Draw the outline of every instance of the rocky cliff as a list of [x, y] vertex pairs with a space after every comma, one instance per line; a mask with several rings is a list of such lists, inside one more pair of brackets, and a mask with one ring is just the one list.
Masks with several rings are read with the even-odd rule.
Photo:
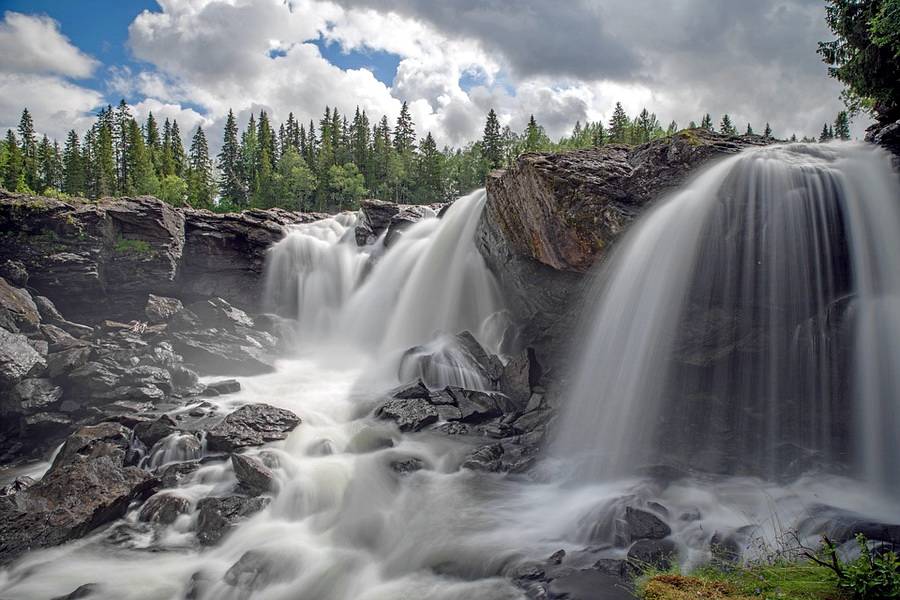
[[544, 153], [524, 154], [509, 170], [493, 172], [487, 180], [487, 204], [477, 233], [480, 250], [499, 279], [515, 317], [523, 327], [522, 343], [536, 347], [550, 367], [564, 356], [576, 302], [587, 271], [606, 256], [612, 245], [634, 219], [667, 192], [680, 185], [702, 165], [716, 158], [735, 153], [745, 148], [769, 143], [764, 138], [753, 136], [726, 136], [695, 128], [636, 147], [609, 145], [600, 148], [552, 154]]
[[0, 191], [0, 265], [10, 260], [23, 264], [30, 276], [29, 285], [53, 301], [69, 319], [91, 322], [101, 318], [134, 318], [142, 314], [148, 293], [166, 296], [176, 295], [187, 302], [218, 296], [253, 312], [259, 309], [259, 280], [263, 272], [266, 249], [283, 236], [287, 224], [312, 221], [322, 216], [277, 210], [254, 210], [233, 214], [218, 214], [203, 210], [175, 208], [153, 197], [120, 198], [91, 202], [76, 200], [64, 201]]

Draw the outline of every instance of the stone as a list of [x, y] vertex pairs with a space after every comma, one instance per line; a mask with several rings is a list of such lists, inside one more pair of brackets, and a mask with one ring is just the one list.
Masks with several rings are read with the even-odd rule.
[[358, 246], [372, 245], [389, 227], [392, 217], [399, 213], [400, 207], [396, 204], [385, 201], [373, 199], [365, 199], [360, 204], [360, 216], [355, 229], [355, 236]]
[[438, 421], [439, 417], [438, 410], [426, 400], [421, 398], [393, 398], [384, 402], [376, 409], [375, 414], [377, 418], [395, 421], [400, 430], [406, 432], [418, 431], [429, 425]]
[[50, 379], [36, 378], [29, 378], [21, 381], [12, 388], [7, 401], [0, 399], [0, 413], [7, 402], [11, 402], [10, 412], [22, 412], [29, 413], [47, 409], [55, 404], [62, 398], [63, 392], [62, 388], [56, 385]]
[[131, 433], [128, 428], [120, 424], [111, 422], [104, 422], [100, 424], [82, 427], [69, 436], [57, 454], [51, 467], [51, 471], [82, 458], [114, 457], [120, 460], [124, 459], [125, 452], [130, 445]]
[[164, 438], [178, 431], [176, 422], [168, 415], [163, 415], [155, 420], [138, 423], [134, 428], [134, 434], [147, 448], [151, 448], [158, 442]]
[[259, 403], [244, 406], [226, 416], [222, 421], [207, 431], [207, 446], [210, 451], [233, 452], [242, 448], [261, 445], [265, 443], [284, 439], [301, 422], [300, 418], [290, 411]]
[[48, 297], [38, 295], [32, 297], [42, 321], [48, 323], [56, 323], [65, 320], [52, 301]]
[[389, 465], [392, 470], [402, 476], [424, 469], [426, 465], [423, 459], [416, 457], [406, 457], [390, 461]]
[[222, 298], [213, 298], [191, 304], [186, 308], [199, 318], [205, 328], [217, 328], [232, 329], [237, 326], [253, 328], [254, 324], [253, 319], [242, 310], [231, 305]]
[[157, 324], [160, 323], [166, 323], [174, 315], [184, 307], [181, 301], [175, 298], [160, 296], [150, 293], [144, 311], [149, 323]]
[[187, 498], [171, 493], [157, 493], [149, 498], [143, 505], [139, 514], [139, 519], [142, 521], [167, 525], [174, 523], [180, 515], [187, 514], [190, 509], [190, 502]]
[[625, 530], [629, 540], [652, 539], [661, 539], [671, 535], [671, 528], [656, 515], [648, 511], [628, 506], [625, 510], [624, 520]]
[[96, 583], [88, 583], [80, 586], [70, 593], [66, 595], [53, 598], [52, 600], [78, 600], [87, 599], [101, 591], [102, 587]]
[[199, 469], [201, 463], [197, 460], [189, 461], [171, 464], [162, 467], [158, 472], [158, 476], [160, 480], [160, 487], [165, 488], [172, 488], [178, 486], [191, 475]]
[[243, 554], [239, 560], [227, 570], [223, 578], [228, 585], [245, 590], [254, 591], [261, 590], [273, 584], [293, 580], [299, 571], [299, 564], [297, 558], [290, 554], [259, 550], [249, 550]]
[[0, 497], [5, 496], [10, 496], [26, 489], [36, 483], [36, 480], [29, 476], [19, 476], [11, 482], [1, 487], [0, 488]]
[[670, 539], [643, 539], [635, 542], [628, 550], [627, 557], [631, 568], [638, 572], [651, 568], [662, 570], [668, 570], [676, 561], [677, 548], [675, 542]]
[[400, 386], [389, 393], [391, 397], [400, 399], [423, 398], [429, 398], [431, 394], [428, 387], [424, 383], [420, 377], [415, 382]]
[[85, 342], [74, 337], [59, 327], [49, 324], [41, 324], [40, 329], [41, 333], [48, 342], [48, 350], [53, 353], [71, 349], [77, 347], [82, 347], [86, 345]]
[[427, 206], [421, 205], [400, 205], [398, 212], [391, 217], [387, 229], [384, 240], [384, 245], [387, 247], [394, 245], [402, 236], [405, 229], [427, 217], [433, 217], [437, 215], [434, 210]]
[[28, 291], [11, 285], [6, 279], [0, 277], [0, 326], [13, 332], [27, 332], [34, 331], [40, 323], [40, 317], [37, 307]]
[[250, 494], [255, 496], [269, 492], [274, 490], [276, 486], [276, 481], [274, 473], [265, 465], [260, 461], [252, 457], [238, 454], [231, 454], [231, 460], [232, 466], [236, 477], [243, 488]]
[[196, 525], [196, 535], [199, 542], [205, 546], [216, 545], [230, 530], [234, 524], [265, 508], [270, 503], [270, 498], [264, 497], [251, 498], [242, 496], [229, 496], [225, 497], [209, 497], [201, 499], [197, 505], [198, 513]]
[[398, 373], [401, 380], [421, 379], [426, 387], [439, 388], [445, 385], [448, 373], [464, 373], [469, 380], [491, 386], [495, 386], [499, 380], [503, 366], [498, 357], [488, 354], [481, 345], [470, 332], [464, 331], [452, 336], [445, 336], [425, 346], [418, 346], [408, 349], [401, 358]]
[[25, 266], [21, 261], [13, 260], [7, 260], [0, 263], [0, 278], [4, 279], [13, 286], [20, 288], [25, 288], [28, 282], [29, 275]]
[[47, 372], [48, 376], [55, 379], [79, 368], [86, 365], [91, 355], [91, 348], [87, 347], [76, 347], [63, 351], [49, 354], [47, 357]]
[[225, 395], [239, 392], [241, 389], [241, 385], [237, 380], [231, 379], [227, 379], [209, 383], [207, 383], [205, 388], [201, 394], [205, 396], [214, 396]]
[[23, 335], [11, 332], [4, 328], [0, 327], [0, 385], [13, 386], [21, 380], [31, 375], [37, 375], [46, 365], [42, 356], [28, 343], [28, 339]]
[[68, 378], [72, 386], [80, 392], [92, 396], [99, 393], [112, 392], [118, 385], [121, 380], [110, 368], [98, 362], [89, 362], [84, 365], [76, 369], [68, 374]]
[[536, 358], [534, 348], [528, 348], [511, 359], [504, 365], [500, 375], [499, 388], [520, 410], [525, 410], [532, 396], [532, 388], [541, 384], [542, 369]]
[[208, 374], [250, 376], [273, 372], [272, 359], [268, 357], [266, 348], [257, 340], [247, 336], [241, 336], [221, 330], [198, 331], [174, 333], [170, 339], [173, 347], [178, 354], [182, 355], [187, 363], [201, 373]]
[[450, 392], [456, 400], [461, 415], [459, 420], [469, 423], [479, 423], [504, 414], [497, 402], [494, 395], [483, 392], [470, 390], [466, 390], [459, 388], [448, 388]]

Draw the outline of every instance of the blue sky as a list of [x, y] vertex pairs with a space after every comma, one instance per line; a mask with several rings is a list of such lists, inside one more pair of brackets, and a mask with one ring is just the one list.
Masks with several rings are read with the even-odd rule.
[[[317, 120], [327, 104], [349, 114], [359, 105], [374, 121], [385, 115], [392, 122], [407, 101], [420, 135], [432, 132], [440, 144], [462, 145], [480, 136], [487, 111], [495, 108], [502, 124], [521, 132], [532, 113], [553, 138], [570, 132], [576, 121], [608, 120], [617, 101], [633, 116], [646, 107], [664, 123], [674, 120], [683, 125], [709, 112], [717, 122], [722, 114], [760, 130], [770, 121], [777, 135], [815, 135], [841, 108], [838, 83], [830, 80], [815, 50], [817, 41], [829, 38], [821, 2], [808, 0], [681, 0], [676, 8], [661, 10], [659, 0], [568, 0], [564, 3], [525, 0], [159, 0], [0, 0], [0, 130], [15, 126], [24, 105], [33, 112], [38, 129], [60, 139], [70, 128], [85, 130], [99, 107], [125, 98], [140, 119], [152, 111], [159, 118], [177, 118], [184, 133], [199, 125], [212, 132], [210, 142], [214, 148], [229, 108], [244, 122], [261, 109], [282, 122], [290, 111], [302, 121]], [[865, 122], [856, 122], [853, 133], [860, 135]]]

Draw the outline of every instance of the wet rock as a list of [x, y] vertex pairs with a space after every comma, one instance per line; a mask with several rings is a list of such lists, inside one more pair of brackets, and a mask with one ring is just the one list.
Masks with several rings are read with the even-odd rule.
[[134, 428], [134, 434], [146, 447], [151, 448], [158, 442], [164, 438], [178, 431], [177, 423], [168, 415], [163, 415], [155, 420], [138, 423]]
[[389, 226], [392, 218], [400, 212], [400, 207], [394, 203], [373, 199], [366, 199], [361, 202], [360, 216], [355, 229], [355, 238], [359, 246], [373, 244], [381, 234], [385, 232]]
[[396, 243], [402, 236], [405, 229], [427, 217], [432, 217], [436, 216], [435, 211], [428, 207], [423, 205], [401, 205], [398, 212], [391, 217], [384, 240], [384, 246], [389, 247]]
[[57, 403], [61, 398], [63, 394], [62, 388], [56, 385], [50, 379], [36, 378], [29, 378], [21, 381], [13, 387], [7, 399], [0, 398], [0, 412], [30, 413], [47, 409]]
[[76, 338], [57, 326], [49, 324], [41, 324], [40, 329], [41, 333], [48, 342], [48, 350], [53, 353], [68, 350], [77, 347], [82, 347], [87, 344], [83, 341]]
[[205, 396], [214, 396], [225, 395], [239, 392], [242, 389], [240, 384], [237, 380], [231, 379], [224, 380], [208, 383], [202, 393]]
[[354, 435], [347, 444], [346, 451], [355, 454], [364, 454], [387, 448], [393, 447], [394, 443], [393, 436], [395, 433], [391, 431], [389, 427], [383, 426], [372, 426], [363, 428]]
[[542, 369], [536, 358], [534, 348], [528, 348], [511, 359], [503, 368], [500, 375], [499, 388], [520, 410], [524, 410], [532, 397], [532, 389], [541, 384]]
[[398, 373], [401, 380], [421, 379], [428, 388], [442, 388], [449, 381], [459, 381], [460, 374], [466, 378], [465, 385], [474, 385], [479, 382], [494, 387], [498, 383], [503, 366], [498, 357], [489, 354], [469, 331], [464, 331], [452, 336], [444, 336], [426, 345], [410, 348], [402, 355]]
[[261, 445], [265, 443], [284, 439], [302, 420], [294, 414], [287, 410], [260, 403], [243, 406], [227, 416], [219, 423], [207, 431], [207, 446], [211, 451], [231, 452], [247, 447]]
[[215, 545], [228, 533], [234, 524], [265, 508], [271, 500], [266, 497], [260, 497], [252, 498], [240, 496], [228, 496], [226, 497], [214, 497], [201, 499], [197, 504], [198, 512], [196, 530], [197, 539], [204, 546]]
[[176, 313], [185, 307], [179, 299], [159, 296], [150, 293], [144, 311], [149, 323], [157, 324], [166, 322]]
[[503, 414], [503, 410], [499, 399], [500, 395], [458, 388], [448, 388], [448, 390], [456, 400], [456, 404], [460, 411], [460, 420], [469, 423], [480, 423]]
[[463, 462], [462, 467], [470, 469], [491, 472], [496, 472], [501, 470], [501, 457], [503, 456], [504, 448], [500, 443], [496, 443], [480, 447], [469, 454]]
[[118, 386], [121, 378], [108, 367], [98, 362], [90, 362], [69, 373], [68, 377], [71, 384], [78, 392], [90, 396], [95, 396], [102, 393], [111, 392]]
[[545, 409], [540, 409], [527, 412], [520, 417], [513, 421], [512, 425], [516, 430], [524, 433], [531, 432], [543, 427], [546, 427], [553, 414], [552, 411]]
[[232, 466], [236, 477], [240, 485], [252, 495], [259, 495], [274, 490], [276, 486], [276, 481], [274, 473], [265, 465], [260, 461], [252, 457], [238, 454], [231, 454], [231, 460]]
[[606, 600], [633, 600], [635, 596], [633, 591], [624, 585], [620, 578], [596, 569], [584, 569], [566, 573], [550, 581], [549, 590], [550, 598], [564, 598], [568, 600], [593, 600], [599, 598]]
[[170, 340], [176, 352], [184, 357], [186, 362], [200, 372], [207, 374], [226, 374], [248, 376], [270, 373], [274, 370], [268, 353], [275, 347], [275, 340], [271, 338], [264, 340], [269, 345], [265, 346], [257, 338], [247, 334], [240, 334], [219, 330], [199, 330], [172, 334]]
[[726, 565], [733, 565], [739, 563], [742, 553], [742, 545], [737, 536], [733, 534], [725, 535], [716, 531], [710, 539], [709, 546], [710, 553], [714, 562]]
[[0, 278], [4, 279], [13, 286], [20, 288], [24, 288], [28, 282], [29, 275], [25, 266], [21, 261], [13, 260], [5, 260], [0, 265]]
[[86, 365], [91, 355], [91, 349], [87, 347], [76, 347], [60, 352], [52, 353], [47, 356], [47, 372], [48, 376], [54, 379]]
[[431, 393], [429, 389], [424, 383], [420, 377], [414, 383], [403, 385], [391, 391], [389, 395], [394, 398], [403, 399], [424, 398], [426, 399], [430, 397]]
[[103, 588], [99, 584], [93, 583], [88, 583], [80, 586], [70, 593], [66, 595], [53, 598], [52, 600], [80, 600], [89, 598], [100, 592]]
[[57, 454], [51, 467], [51, 471], [82, 458], [90, 459], [102, 457], [110, 457], [120, 461], [124, 459], [125, 453], [130, 444], [131, 432], [123, 425], [111, 422], [105, 422], [95, 425], [82, 427], [69, 436]]
[[42, 371], [46, 364], [42, 356], [28, 343], [28, 339], [23, 335], [10, 332], [0, 326], [0, 385], [13, 386], [21, 380], [31, 375], [35, 375]]
[[634, 543], [629, 549], [627, 555], [630, 566], [638, 572], [645, 570], [649, 567], [661, 570], [668, 570], [675, 562], [677, 550], [675, 542], [669, 539], [643, 539]]
[[299, 565], [296, 557], [282, 553], [259, 550], [249, 550], [243, 554], [239, 560], [226, 571], [224, 579], [228, 585], [250, 591], [261, 590], [275, 583], [293, 580], [299, 570]]
[[661, 539], [671, 535], [671, 528], [657, 516], [651, 512], [627, 506], [625, 510], [624, 520], [625, 528], [624, 532], [627, 536], [629, 540], [650, 539]]
[[0, 487], [0, 497], [5, 496], [10, 496], [28, 488], [34, 484], [36, 480], [29, 476], [21, 476], [4, 486]]
[[223, 328], [227, 330], [232, 330], [236, 327], [254, 328], [254, 321], [246, 312], [230, 304], [222, 298], [213, 298], [191, 304], [186, 308], [199, 318], [203, 326], [207, 328]]
[[13, 332], [27, 332], [34, 331], [40, 323], [40, 316], [37, 308], [30, 294], [24, 289], [15, 287], [0, 276], [0, 326]]
[[402, 476], [424, 469], [426, 465], [423, 459], [416, 457], [408, 457], [404, 458], [399, 458], [390, 461], [389, 465], [392, 470]]
[[174, 523], [180, 515], [187, 514], [190, 509], [190, 501], [183, 497], [170, 493], [157, 493], [148, 499], [144, 504], [139, 514], [139, 519], [142, 521], [167, 525]]
[[191, 475], [199, 469], [200, 465], [198, 460], [189, 461], [171, 464], [163, 467], [158, 471], [158, 475], [161, 488], [172, 488], [178, 486]]
[[380, 405], [375, 412], [375, 417], [394, 421], [400, 430], [406, 432], [418, 431], [427, 426], [438, 421], [439, 417], [438, 410], [425, 399], [417, 398], [392, 398]]

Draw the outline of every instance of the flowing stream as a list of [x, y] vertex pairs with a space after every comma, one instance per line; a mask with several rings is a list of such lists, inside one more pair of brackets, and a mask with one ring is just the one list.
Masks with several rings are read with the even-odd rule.
[[[621, 558], [627, 549], [613, 545], [615, 524], [626, 506], [665, 506], [680, 556], [688, 564], [708, 559], [711, 536], [742, 531], [743, 540], [775, 544], [789, 527], [814, 538], [822, 505], [885, 522], [900, 520], [898, 504], [882, 492], [825, 469], [784, 480], [770, 477], [776, 459], [769, 450], [790, 434], [796, 446], [822, 459], [860, 465], [875, 484], [897, 474], [897, 432], [898, 346], [897, 293], [900, 289], [898, 185], [882, 153], [856, 145], [788, 146], [748, 151], [711, 167], [637, 223], [600, 274], [588, 304], [590, 322], [571, 394], [564, 398], [559, 433], [546, 456], [529, 474], [512, 476], [459, 469], [463, 457], [484, 440], [430, 433], [407, 434], [367, 416], [384, 391], [397, 384], [404, 351], [413, 346], [441, 350], [448, 336], [467, 329], [491, 352], [502, 354], [511, 331], [500, 294], [472, 239], [486, 198], [483, 190], [458, 200], [440, 220], [434, 215], [408, 228], [387, 250], [355, 246], [355, 216], [346, 214], [298, 227], [271, 250], [265, 294], [273, 309], [298, 319], [294, 352], [277, 363], [275, 373], [242, 379], [240, 393], [215, 399], [224, 413], [246, 402], [265, 402], [295, 411], [304, 421], [287, 439], [249, 452], [274, 465], [279, 486], [270, 505], [238, 526], [216, 547], [199, 549], [192, 533], [196, 510], [164, 528], [139, 522], [136, 509], [108, 528], [65, 546], [32, 553], [0, 575], [0, 598], [44, 599], [66, 594], [85, 583], [102, 584], [95, 597], [119, 599], [450, 600], [523, 598], [523, 592], [507, 578], [516, 568], [564, 549], [587, 567], [600, 557]], [[686, 410], [690, 433], [676, 439], [709, 466], [672, 482], [642, 474], [641, 465], [680, 464], [678, 448], [657, 441], [670, 402], [695, 399], [701, 382], [709, 392], [705, 423]], [[203, 497], [228, 494], [236, 482], [230, 462], [208, 462], [179, 488], [170, 491], [194, 503]], [[723, 409], [709, 398], [743, 389], [735, 380], [753, 385], [731, 401], [755, 401], [748, 417], [753, 438], [720, 445], [736, 405]], [[811, 356], [808, 344], [832, 338], [828, 316], [841, 309], [851, 324], [846, 366], [840, 352]], [[842, 393], [854, 398], [850, 458], [829, 437]], [[265, 576], [238, 586], [228, 571], [250, 550], [265, 564]], [[473, 372], [450, 353], [441, 382], [477, 385]], [[717, 315], [715, 332], [682, 331], [686, 314], [698, 310]], [[154, 464], [196, 456], [175, 438], [163, 442]], [[815, 414], [808, 424], [779, 427], [787, 406]], [[737, 346], [755, 359], [750, 374], [725, 359]], [[412, 457], [426, 468], [401, 476], [390, 465]], [[824, 371], [833, 367], [857, 374], [845, 387]], [[780, 367], [802, 358], [803, 372], [792, 379]], [[671, 359], [674, 352], [695, 368], [683, 373]]]

